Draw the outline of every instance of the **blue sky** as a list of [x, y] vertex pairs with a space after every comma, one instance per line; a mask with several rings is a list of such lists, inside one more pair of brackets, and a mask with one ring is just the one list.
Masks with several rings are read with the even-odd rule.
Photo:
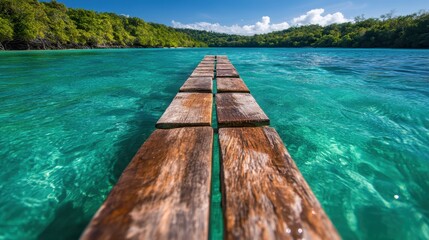
[[[246, 34], [265, 32], [294, 25], [303, 25], [316, 22], [320, 20], [322, 24], [326, 24], [351, 20], [356, 16], [363, 14], [367, 17], [378, 17], [393, 10], [395, 15], [403, 15], [417, 12], [422, 9], [429, 10], [429, 0], [373, 0], [349, 1], [321, 0], [315, 1], [303, 0], [299, 1], [277, 0], [213, 0], [209, 1], [205, 0], [158, 0], [154, 1], [124, 0], [57, 0], [71, 7], [89, 9], [99, 11], [113, 12], [141, 18], [147, 21], [165, 24], [169, 26], [199, 28], [224, 32], [231, 31]], [[251, 28], [243, 27], [247, 25]]]

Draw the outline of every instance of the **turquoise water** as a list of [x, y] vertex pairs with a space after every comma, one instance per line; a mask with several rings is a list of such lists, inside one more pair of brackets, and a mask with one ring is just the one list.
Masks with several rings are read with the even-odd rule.
[[429, 50], [263, 49], [126, 49], [122, 50], [93, 50], [0, 52], [0, 193], [0, 239], [76, 239], [105, 198], [125, 167], [139, 147], [154, 129], [154, 125], [187, 77], [205, 54], [227, 54], [283, 139], [301, 171], [344, 239], [429, 239]]

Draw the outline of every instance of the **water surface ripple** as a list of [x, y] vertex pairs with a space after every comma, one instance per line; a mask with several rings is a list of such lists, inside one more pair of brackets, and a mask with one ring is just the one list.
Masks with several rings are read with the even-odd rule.
[[0, 165], [0, 239], [72, 239], [76, 239], [101, 204], [136, 151], [153, 130], [153, 126], [196, 65], [205, 54], [227, 54], [283, 139], [299, 168], [344, 239], [429, 239], [429, 67], [429, 50], [306, 49], [215, 49], [155, 49], [0, 52]]

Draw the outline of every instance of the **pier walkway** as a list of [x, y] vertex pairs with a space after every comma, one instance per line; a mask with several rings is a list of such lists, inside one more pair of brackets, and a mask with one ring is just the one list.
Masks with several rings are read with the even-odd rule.
[[[257, 103], [227, 56], [205, 56], [182, 86], [170, 105], [156, 124], [157, 128], [144, 143], [123, 173], [118, 182], [85, 230], [80, 239], [208, 239], [209, 235], [210, 212], [213, 179], [220, 179], [225, 239], [340, 239], [337, 232], [295, 164], [275, 129], [269, 127], [270, 120]], [[220, 152], [220, 178], [212, 175], [213, 155], [215, 150]], [[214, 149], [214, 139], [219, 139], [219, 149]], [[217, 117], [217, 123], [212, 125], [212, 117]]]

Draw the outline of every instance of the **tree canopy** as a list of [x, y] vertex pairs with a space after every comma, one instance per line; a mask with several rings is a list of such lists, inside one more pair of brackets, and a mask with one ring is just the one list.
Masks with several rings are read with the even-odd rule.
[[67, 8], [64, 4], [59, 3], [55, 1], [47, 2], [40, 2], [36, 0], [0, 0], [0, 43], [7, 47], [14, 49], [39, 49], [53, 48], [114, 47], [195, 47], [206, 46], [206, 44], [193, 39], [186, 34], [161, 24], [148, 23], [138, 18], [131, 18], [111, 13], [100, 13], [88, 10]]
[[353, 23], [334, 24], [324, 27], [317, 25], [294, 27], [282, 31], [259, 35], [249, 36], [232, 35], [203, 31], [186, 29], [176, 29], [160, 24], [150, 23], [138, 18], [119, 15], [112, 13], [102, 13], [88, 10], [67, 8], [64, 4], [59, 3], [54, 0], [50, 2], [40, 2], [36, 0], [0, 0], [0, 49], [43, 49], [76, 48], [127, 47], [277, 47], [336, 47], [359, 48], [429, 48], [429, 13], [423, 12], [405, 16], [394, 17], [391, 13], [383, 15], [378, 19], [372, 18], [366, 19], [362, 16], [356, 17]]
[[259, 35], [249, 36], [244, 36], [223, 34], [186, 29], [178, 30], [189, 35], [194, 39], [201, 41], [212, 47], [318, 47], [366, 48], [429, 48], [429, 13], [422, 12], [406, 16], [391, 17], [386, 17], [379, 19], [358, 17], [354, 23], [350, 23], [334, 24], [324, 27], [317, 25], [294, 27], [282, 31]]

